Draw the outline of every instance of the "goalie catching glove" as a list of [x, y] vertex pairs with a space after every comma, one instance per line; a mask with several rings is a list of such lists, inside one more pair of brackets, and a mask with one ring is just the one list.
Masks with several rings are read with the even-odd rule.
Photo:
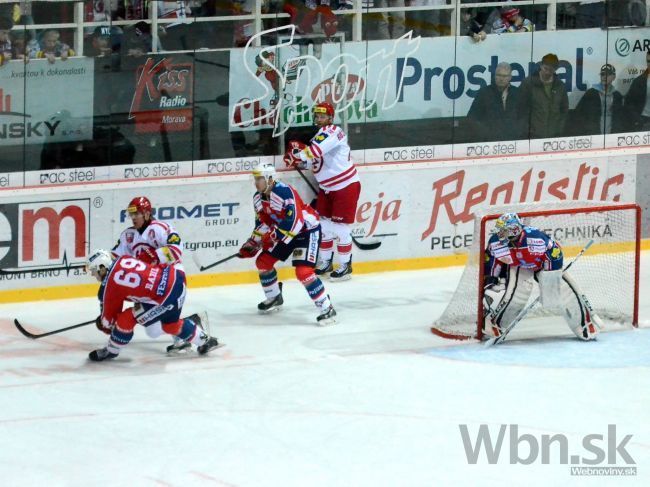
[[300, 154], [307, 146], [301, 142], [294, 140], [289, 141], [287, 150], [283, 158], [284, 163], [288, 167], [293, 167], [303, 162], [302, 161]]

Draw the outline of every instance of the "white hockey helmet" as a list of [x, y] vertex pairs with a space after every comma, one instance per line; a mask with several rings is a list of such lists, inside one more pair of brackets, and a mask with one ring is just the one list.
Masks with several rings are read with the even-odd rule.
[[263, 163], [259, 165], [252, 172], [254, 178], [263, 177], [267, 180], [271, 178], [275, 179], [276, 175], [276, 171], [275, 167], [273, 163], [267, 162], [269, 163]]
[[103, 265], [107, 270], [111, 267], [113, 261], [113, 257], [110, 251], [105, 250], [101, 249], [97, 249], [91, 253], [87, 260], [85, 265], [86, 271], [94, 275], [99, 273], [99, 271]]

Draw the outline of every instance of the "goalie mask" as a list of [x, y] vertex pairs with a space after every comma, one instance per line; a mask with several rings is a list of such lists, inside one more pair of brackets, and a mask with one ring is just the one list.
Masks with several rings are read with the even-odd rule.
[[523, 230], [523, 224], [519, 216], [515, 213], [505, 213], [496, 220], [495, 227], [495, 232], [498, 236], [500, 240], [507, 240], [511, 241], [518, 238], [521, 234]]

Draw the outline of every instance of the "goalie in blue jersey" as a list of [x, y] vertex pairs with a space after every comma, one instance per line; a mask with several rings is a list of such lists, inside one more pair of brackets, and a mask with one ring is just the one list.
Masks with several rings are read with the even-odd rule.
[[569, 327], [582, 340], [594, 340], [601, 321], [593, 311], [589, 302], [569, 273], [563, 271], [563, 251], [557, 242], [539, 229], [524, 225], [516, 213], [506, 213], [496, 220], [495, 231], [491, 236], [485, 250], [484, 275], [484, 296], [483, 300], [485, 313], [484, 331], [498, 337], [512, 323], [526, 305], [536, 284], [538, 285], [543, 308], [549, 313], [563, 316]]

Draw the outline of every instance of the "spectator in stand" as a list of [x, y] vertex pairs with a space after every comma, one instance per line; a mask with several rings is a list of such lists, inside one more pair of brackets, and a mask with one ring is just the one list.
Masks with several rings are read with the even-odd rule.
[[547, 138], [563, 136], [568, 112], [568, 97], [566, 88], [564, 84], [555, 73], [559, 66], [559, 60], [556, 54], [549, 53], [543, 57], [538, 72], [532, 73], [522, 82], [518, 95], [517, 115], [523, 132], [523, 138]]
[[601, 67], [600, 74], [600, 82], [586, 91], [573, 112], [573, 121], [571, 125], [576, 131], [575, 135], [587, 135], [616, 133], [621, 131], [623, 102], [623, 96], [614, 88], [613, 83], [616, 78], [616, 69], [610, 64], [606, 64]]
[[[291, 0], [284, 3], [283, 10], [290, 15], [290, 23], [296, 26], [296, 30], [298, 34], [318, 34], [317, 38], [298, 39], [293, 42], [299, 46], [300, 55], [304, 56], [308, 54], [309, 45], [313, 45], [313, 54], [317, 59], [321, 58], [323, 43], [338, 32], [338, 21], [337, 17], [326, 3], [330, 0], [319, 0], [318, 5], [313, 0], [309, 0], [305, 3], [300, 0]], [[287, 76], [290, 80], [292, 73], [288, 72]]]
[[19, 3], [6, 3], [2, 2], [4, 3], [0, 3], [0, 18], [4, 18], [11, 21], [12, 25], [16, 23], [21, 14], [20, 7]]
[[[182, 50], [193, 49], [194, 44], [190, 30], [191, 24], [187, 19], [193, 15], [188, 1], [182, 0], [174, 1], [157, 1], [157, 11], [158, 18], [163, 20], [174, 19], [179, 20], [169, 23], [159, 23], [158, 36], [163, 39], [166, 50]], [[153, 13], [152, 9], [149, 9], [149, 17], [152, 18]]]
[[[153, 42], [153, 38], [151, 34], [151, 27], [147, 22], [141, 21], [124, 29], [121, 48], [122, 52], [129, 57], [138, 57], [143, 56], [152, 51]], [[162, 46], [158, 45], [158, 50], [161, 50]]]
[[[483, 8], [477, 10], [476, 19], [479, 24], [483, 26], [482, 29], [486, 34], [497, 33], [503, 32], [503, 23], [501, 19], [501, 9], [497, 7], [492, 7], [494, 8], [488, 9]], [[494, 31], [496, 27], [497, 31]], [[500, 31], [497, 29], [501, 29]]]
[[[176, 0], [174, 1], [157, 1], [158, 11], [158, 18], [163, 19], [185, 19], [192, 15], [188, 2], [184, 0]], [[175, 25], [177, 23], [166, 24], [169, 26]], [[153, 16], [150, 9], [149, 17]]]
[[121, 41], [121, 30], [117, 27], [106, 26], [99, 26], [95, 28], [91, 40], [91, 46], [89, 52], [89, 56], [96, 57], [105, 57], [110, 56], [114, 53], [119, 53]]
[[534, 24], [529, 20], [525, 18], [521, 15], [520, 9], [514, 8], [510, 8], [502, 11], [502, 18], [505, 29], [505, 32], [515, 33], [520, 32], [532, 32], [534, 29]]
[[[446, 30], [448, 27], [446, 20], [447, 12], [442, 10], [420, 10], [407, 13], [408, 21], [408, 26], [407, 30], [413, 30], [413, 36], [430, 37], [436, 37], [442, 35], [440, 30]], [[446, 0], [409, 0], [407, 5], [415, 7], [428, 6], [439, 6], [446, 5]]]
[[377, 20], [377, 31], [378, 39], [396, 39], [405, 34], [405, 13], [403, 9], [405, 8], [405, 0], [374, 0], [374, 8], [400, 8], [400, 11], [384, 12], [379, 13], [379, 16]]
[[54, 63], [56, 58], [58, 57], [65, 61], [69, 57], [75, 55], [75, 52], [66, 44], [60, 41], [60, 31], [53, 29], [47, 29], [42, 35], [40, 45], [41, 49], [36, 53], [36, 58], [46, 58], [50, 63]]
[[[252, 36], [254, 32], [254, 20], [250, 19], [248, 20], [236, 21], [234, 24], [234, 32], [233, 45], [236, 47], [244, 47]], [[255, 0], [233, 0], [230, 5], [231, 15], [236, 16], [249, 15], [255, 10]], [[262, 0], [261, 11], [262, 14], [269, 13], [269, 2], [266, 0]]]
[[472, 37], [475, 42], [479, 42], [486, 39], [486, 34], [482, 27], [478, 22], [473, 14], [472, 10], [468, 9], [461, 10], [461, 19], [459, 33], [461, 35]]
[[[87, 1], [85, 4], [85, 22], [102, 22], [107, 23], [111, 17], [111, 13], [110, 9], [111, 5], [111, 1]], [[85, 37], [92, 36], [96, 30], [92, 27], [85, 27]]]
[[35, 59], [40, 47], [37, 41], [31, 37], [31, 32], [24, 30], [12, 30], [10, 34], [13, 52], [13, 59], [22, 59], [26, 62], [30, 59]]
[[512, 77], [512, 69], [509, 63], [503, 62], [497, 65], [493, 83], [480, 89], [469, 110], [466, 121], [467, 130], [465, 132], [470, 137], [469, 141], [481, 141], [512, 140], [517, 138], [518, 133], [516, 116], [518, 89], [510, 84]]
[[112, 16], [113, 20], [142, 20], [148, 18], [148, 6], [149, 2], [145, 0], [117, 0], [115, 8], [112, 12]]
[[601, 0], [584, 0], [578, 4], [576, 14], [576, 28], [586, 28], [603, 27], [605, 22], [605, 3]]
[[627, 115], [627, 130], [632, 131], [643, 131], [650, 130], [650, 96], [647, 95], [650, 88], [649, 78], [650, 68], [650, 50], [646, 54], [646, 68], [641, 75], [634, 79], [626, 96], [624, 102], [625, 111]]
[[0, 17], [0, 67], [6, 63], [11, 60], [13, 55], [12, 44], [10, 37], [10, 32], [13, 26], [13, 22], [9, 19], [5, 17]]

